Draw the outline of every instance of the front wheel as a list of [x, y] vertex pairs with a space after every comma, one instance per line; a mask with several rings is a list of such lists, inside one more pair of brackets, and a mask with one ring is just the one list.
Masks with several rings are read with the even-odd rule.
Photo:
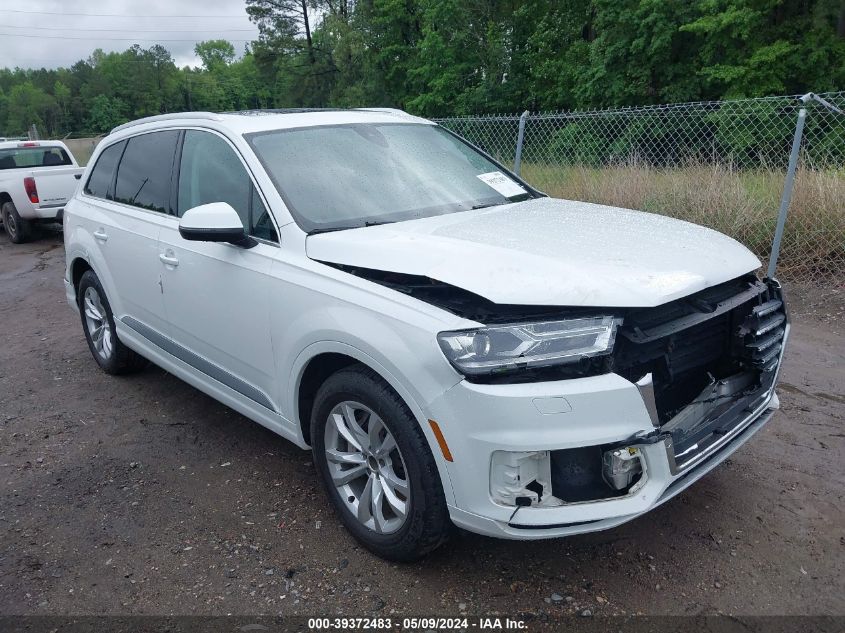
[[396, 561], [411, 561], [420, 558], [443, 543], [452, 529], [436, 465], [422, 430], [398, 394], [376, 374], [363, 366], [354, 366], [335, 373], [318, 389], [312, 413], [311, 434], [314, 459], [332, 504], [346, 527], [367, 549], [384, 558]]
[[3, 204], [1, 209], [3, 222], [7, 234], [11, 242], [18, 244], [24, 243], [30, 239], [32, 234], [32, 222], [21, 218], [14, 203], [10, 201]]

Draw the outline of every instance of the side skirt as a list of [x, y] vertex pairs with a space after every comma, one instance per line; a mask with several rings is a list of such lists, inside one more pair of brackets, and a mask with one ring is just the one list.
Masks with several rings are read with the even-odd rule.
[[258, 389], [178, 344], [169, 338], [128, 316], [116, 321], [118, 336], [123, 343], [167, 371], [208, 395], [297, 445], [302, 448], [308, 448], [299, 435], [299, 428], [275, 410], [267, 395]]

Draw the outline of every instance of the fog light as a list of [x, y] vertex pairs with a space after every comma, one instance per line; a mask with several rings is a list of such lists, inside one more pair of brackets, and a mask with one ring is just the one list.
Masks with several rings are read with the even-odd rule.
[[637, 476], [642, 474], [643, 470], [640, 451], [634, 447], [627, 447], [605, 452], [603, 456], [603, 465], [602, 474], [606, 483], [616, 490], [622, 490], [629, 487]]

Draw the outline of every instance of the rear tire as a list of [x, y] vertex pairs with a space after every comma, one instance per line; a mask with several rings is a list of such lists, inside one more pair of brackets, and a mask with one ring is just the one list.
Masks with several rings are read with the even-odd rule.
[[449, 517], [441, 481], [430, 447], [419, 425], [400, 396], [376, 373], [360, 364], [341, 370], [329, 377], [316, 393], [311, 422], [311, 442], [316, 466], [330, 500], [344, 525], [360, 543], [376, 555], [392, 561], [407, 562], [419, 559], [440, 546], [452, 532], [453, 526]]
[[1, 208], [4, 227], [7, 234], [11, 242], [18, 244], [27, 242], [32, 237], [33, 224], [29, 221], [21, 218], [13, 202], [10, 201], [3, 204]]
[[126, 346], [117, 337], [112, 310], [98, 277], [91, 269], [83, 274], [78, 287], [77, 298], [84, 333], [93, 357], [103, 371], [113, 375], [134, 373], [146, 367], [149, 361]]

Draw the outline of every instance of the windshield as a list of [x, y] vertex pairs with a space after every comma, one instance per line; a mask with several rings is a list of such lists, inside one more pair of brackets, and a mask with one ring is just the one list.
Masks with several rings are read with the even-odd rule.
[[369, 123], [288, 129], [248, 135], [248, 140], [271, 177], [298, 224], [308, 232], [344, 229], [450, 213], [526, 199], [532, 195], [500, 167], [442, 128], [426, 124]]
[[32, 167], [72, 165], [70, 157], [61, 147], [24, 147], [0, 149], [0, 169], [11, 169]]

